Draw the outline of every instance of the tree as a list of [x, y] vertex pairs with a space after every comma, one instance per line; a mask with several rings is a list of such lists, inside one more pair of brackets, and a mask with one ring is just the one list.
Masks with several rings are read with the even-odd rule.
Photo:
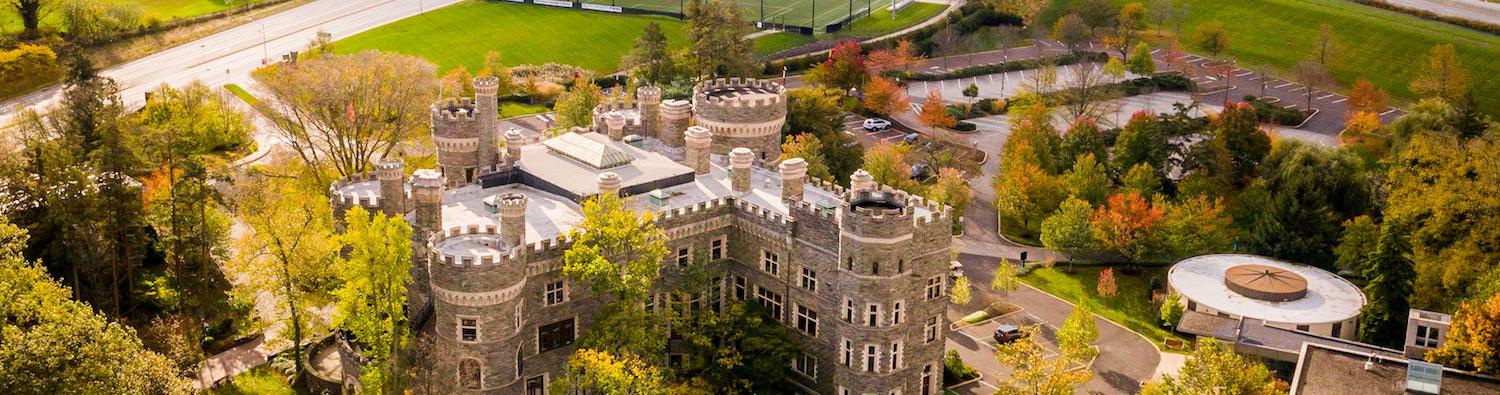
[[55, 2], [51, 0], [6, 0], [6, 5], [15, 10], [23, 25], [23, 30], [21, 34], [21, 38], [26, 39], [30, 39], [39, 37], [39, 30], [40, 22], [44, 16], [50, 13], [51, 5]]
[[1044, 219], [1058, 207], [1067, 195], [1064, 188], [1056, 177], [1047, 174], [1035, 165], [1027, 163], [1015, 166], [1005, 170], [995, 178], [994, 183], [996, 194], [995, 204], [1001, 220], [1001, 226], [1019, 225], [1021, 235], [1035, 235], [1042, 232]]
[[801, 348], [793, 339], [790, 326], [777, 325], [766, 308], [758, 304], [727, 300], [721, 308], [695, 308], [686, 314], [676, 315], [672, 320], [674, 333], [683, 336], [684, 352], [682, 366], [674, 371], [680, 377], [692, 378], [688, 385], [705, 388], [704, 393], [771, 393], [785, 383], [790, 367], [787, 362], [801, 353]]
[[1455, 47], [1451, 44], [1439, 44], [1432, 47], [1428, 52], [1426, 60], [1416, 79], [1412, 81], [1409, 88], [1414, 93], [1423, 97], [1432, 97], [1441, 98], [1449, 103], [1456, 104], [1464, 103], [1469, 91], [1468, 73], [1458, 59]]
[[516, 93], [517, 88], [512, 74], [509, 68], [504, 65], [502, 55], [495, 51], [487, 51], [484, 56], [483, 67], [474, 74], [477, 76], [484, 76], [495, 77], [497, 80], [497, 94], [500, 96], [507, 96]]
[[1105, 92], [1101, 87], [1104, 83], [1105, 74], [1094, 68], [1088, 67], [1072, 67], [1072, 77], [1064, 80], [1062, 88], [1058, 93], [1062, 96], [1063, 106], [1073, 118], [1096, 118], [1103, 112], [1102, 103], [1107, 96]]
[[1059, 170], [1072, 169], [1076, 166], [1076, 161], [1084, 154], [1092, 155], [1095, 161], [1101, 163], [1107, 167], [1108, 149], [1103, 132], [1099, 129], [1098, 125], [1092, 118], [1080, 118], [1075, 120], [1069, 129], [1064, 135], [1059, 146], [1060, 151], [1057, 156]]
[[665, 374], [639, 358], [631, 355], [616, 355], [606, 352], [587, 349], [578, 349], [568, 359], [564, 375], [552, 385], [551, 391], [559, 393], [589, 393], [612, 394], [665, 395], [669, 393]]
[[1112, 35], [1117, 44], [1115, 48], [1119, 51], [1122, 58], [1128, 56], [1127, 51], [1131, 49], [1138, 38], [1140, 31], [1146, 27], [1146, 10], [1144, 5], [1138, 1], [1124, 4], [1120, 9], [1117, 19], [1117, 25]]
[[993, 274], [991, 284], [990, 282], [991, 289], [1002, 294], [1007, 294], [1014, 291], [1020, 287], [1020, 282], [1017, 270], [1016, 265], [1008, 260], [1002, 258], [999, 264]]
[[918, 117], [921, 121], [934, 129], [935, 132], [937, 128], [948, 128], [954, 126], [957, 121], [955, 117], [947, 111], [947, 107], [946, 102], [939, 90], [934, 89], [929, 91], [926, 100], [921, 107], [921, 112]]
[[1269, 153], [1271, 146], [1271, 139], [1259, 126], [1259, 121], [1253, 107], [1243, 102], [1227, 106], [1210, 124], [1211, 137], [1217, 143], [1221, 143], [1229, 154], [1233, 180], [1239, 185], [1254, 177], [1261, 163]]
[[1112, 184], [1106, 170], [1103, 165], [1098, 163], [1092, 153], [1084, 153], [1077, 158], [1071, 170], [1063, 175], [1063, 179], [1070, 195], [1083, 200], [1091, 204], [1102, 204], [1110, 191]]
[[1366, 271], [1365, 264], [1373, 252], [1377, 250], [1380, 231], [1380, 227], [1369, 215], [1361, 215], [1342, 223], [1343, 231], [1339, 244], [1333, 249], [1337, 258], [1336, 265], [1340, 270], [1358, 274]]
[[1011, 136], [1007, 139], [1003, 147], [1000, 170], [1004, 172], [1025, 165], [1033, 165], [1050, 175], [1058, 174], [1061, 170], [1058, 165], [1061, 140], [1052, 125], [1050, 110], [1041, 104], [1014, 106], [1010, 109]]
[[249, 228], [245, 237], [239, 240], [238, 257], [226, 263], [230, 270], [243, 276], [236, 297], [252, 300], [258, 294], [265, 293], [273, 296], [278, 305], [273, 324], [283, 324], [290, 330], [281, 332], [290, 336], [294, 378], [304, 370], [305, 357], [302, 345], [315, 334], [325, 332], [328, 326], [312, 311], [333, 301], [333, 285], [337, 283], [337, 274], [333, 269], [339, 247], [330, 222], [332, 216], [323, 194], [295, 186], [295, 173], [289, 174], [252, 174], [250, 180], [240, 182], [237, 199], [240, 218]]
[[948, 68], [948, 59], [960, 53], [963, 47], [967, 42], [966, 36], [959, 32], [956, 27], [951, 25], [931, 35], [929, 40], [932, 44], [931, 53], [935, 56], [940, 56], [943, 61], [943, 68]]
[[1030, 25], [1034, 23], [1039, 16], [1039, 14], [1053, 3], [1048, 0], [1017, 0], [1013, 1], [994, 1], [986, 2], [986, 4], [992, 4], [997, 10], [1021, 17], [1026, 25]]
[[750, 40], [743, 40], [744, 36], [752, 32], [750, 24], [742, 23], [739, 6], [732, 2], [705, 0], [693, 0], [686, 3], [687, 34], [689, 42], [688, 56], [693, 62], [692, 69], [695, 75], [707, 77], [713, 76], [728, 77], [749, 77], [757, 70], [753, 45]]
[[905, 144], [896, 144], [888, 142], [881, 142], [867, 150], [863, 160], [865, 169], [877, 183], [901, 190], [914, 193], [919, 192], [920, 185], [911, 179], [911, 172], [908, 166], [911, 147]]
[[1151, 55], [1150, 48], [1146, 43], [1143, 42], [1136, 45], [1131, 52], [1127, 61], [1127, 69], [1130, 73], [1142, 76], [1150, 76], [1154, 74], [1156, 70], [1154, 60]]
[[1129, 120], [1116, 139], [1111, 168], [1127, 171], [1138, 164], [1147, 163], [1154, 169], [1162, 169], [1167, 168], [1167, 162], [1171, 154], [1170, 136], [1162, 130], [1156, 126], [1158, 116], [1145, 112], [1137, 112]]
[[1295, 64], [1293, 72], [1298, 82], [1303, 86], [1306, 100], [1306, 108], [1312, 108], [1311, 103], [1312, 99], [1315, 95], [1315, 90], [1330, 83], [1332, 79], [1323, 65], [1312, 59], [1305, 59]]
[[1162, 326], [1168, 328], [1175, 328], [1178, 324], [1185, 311], [1185, 307], [1182, 303], [1180, 294], [1173, 292], [1168, 292], [1159, 310], [1159, 314]]
[[1270, 371], [1263, 365], [1236, 354], [1231, 346], [1211, 338], [1200, 339], [1196, 348], [1176, 375], [1164, 375], [1158, 379], [1145, 383], [1141, 391], [1143, 395], [1210, 394], [1234, 395], [1267, 395], [1280, 393], [1275, 384], [1275, 380]]
[[799, 134], [787, 137], [782, 145], [782, 155], [778, 160], [782, 161], [793, 158], [800, 158], [807, 162], [807, 174], [812, 177], [823, 180], [833, 179], [833, 175], [829, 171], [822, 152], [823, 148], [821, 143], [815, 135], [809, 134]]
[[1194, 35], [1194, 45], [1200, 49], [1209, 53], [1211, 57], [1217, 57], [1222, 54], [1228, 52], [1230, 43], [1228, 34], [1225, 30], [1223, 23], [1219, 21], [1211, 21], [1198, 26]]
[[1370, 177], [1355, 152], [1345, 149], [1331, 150], [1296, 141], [1279, 141], [1262, 163], [1260, 171], [1261, 177], [1240, 193], [1235, 204], [1234, 223], [1242, 229], [1242, 244], [1254, 253], [1315, 265], [1332, 270], [1334, 261], [1333, 248], [1337, 244], [1342, 221], [1371, 212], [1373, 205]]
[[442, 95], [449, 97], [474, 97], [475, 93], [473, 86], [474, 75], [471, 74], [465, 66], [458, 66], [443, 75], [440, 80]]
[[1102, 73], [1110, 78], [1112, 82], [1118, 82], [1124, 77], [1127, 70], [1125, 65], [1119, 58], [1111, 57], [1102, 70]]
[[627, 208], [621, 198], [606, 194], [592, 198], [583, 204], [583, 221], [569, 233], [574, 243], [564, 254], [563, 273], [569, 280], [585, 285], [595, 294], [606, 299], [596, 317], [602, 323], [585, 333], [580, 341], [581, 347], [618, 355], [633, 355], [643, 358], [654, 356], [664, 345], [661, 328], [644, 308], [645, 301], [669, 252], [665, 244], [666, 236], [647, 214], [639, 214]]
[[338, 260], [335, 266], [343, 285], [335, 291], [337, 302], [335, 318], [336, 326], [349, 333], [363, 346], [362, 355], [369, 361], [359, 380], [366, 391], [384, 394], [401, 392], [403, 374], [398, 362], [401, 350], [406, 346], [410, 328], [407, 323], [405, 310], [407, 285], [411, 282], [412, 229], [403, 218], [387, 216], [383, 213], [370, 213], [357, 206], [345, 213], [346, 232], [338, 237], [348, 256]]
[[1131, 167], [1123, 176], [1121, 182], [1123, 183], [1121, 190], [1136, 193], [1147, 199], [1152, 198], [1161, 188], [1161, 180], [1149, 162], [1143, 162]]
[[[1035, 335], [1024, 337], [1020, 339], [997, 347], [996, 357], [1003, 363], [1014, 367], [1014, 371], [995, 393], [1002, 395], [1068, 395], [1073, 394], [1077, 386], [1086, 382], [1091, 378], [1092, 374], [1087, 368], [1073, 368], [1074, 361], [1066, 357], [1047, 357], [1051, 353], [1039, 344]], [[1039, 334], [1039, 327], [1031, 326], [1022, 329], [1028, 333]]]
[[390, 157], [405, 141], [428, 131], [434, 94], [438, 87], [434, 66], [417, 57], [368, 51], [350, 55], [331, 55], [279, 66], [256, 74], [270, 95], [261, 102], [262, 111], [277, 127], [277, 131], [293, 151], [312, 168], [331, 168], [341, 177], [368, 172], [376, 159]]
[[1226, 251], [1232, 248], [1237, 231], [1221, 200], [1200, 196], [1183, 198], [1179, 203], [1166, 203], [1160, 227], [1157, 231], [1166, 258], [1173, 259]]
[[895, 115], [907, 111], [909, 102], [903, 89], [891, 80], [879, 76], [874, 76], [862, 87], [863, 97], [861, 104], [865, 109], [879, 115]]
[[[966, 208], [973, 196], [973, 192], [969, 186], [968, 181], [963, 177], [963, 172], [955, 168], [945, 167], [939, 170], [934, 183], [926, 188], [926, 196], [933, 201], [943, 204], [952, 208], [952, 218], [961, 218], [964, 214]], [[954, 221], [955, 230], [962, 230], [962, 221]]]
[[180, 89], [162, 86], [152, 92], [152, 97], [131, 120], [140, 130], [144, 140], [150, 142], [145, 148], [145, 154], [155, 162], [171, 164], [173, 158], [222, 152], [230, 152], [246, 148], [251, 142], [251, 126], [245, 116], [226, 97], [200, 82], [193, 82]]
[[[1099, 351], [1092, 344], [1098, 340], [1099, 332], [1095, 323], [1095, 317], [1089, 305], [1081, 302], [1076, 304], [1073, 309], [1057, 332], [1058, 343], [1062, 353], [1069, 359], [1084, 362], [1098, 355]], [[1113, 273], [1111, 269], [1107, 269], [1101, 273], [1101, 280], [1105, 273]]]
[[917, 51], [914, 44], [908, 39], [900, 39], [893, 48], [872, 51], [867, 57], [866, 62], [869, 69], [873, 72], [902, 69], [906, 69], [922, 61], [923, 58]]
[[670, 82], [676, 72], [676, 66], [669, 51], [667, 38], [657, 23], [653, 21], [646, 24], [631, 50], [622, 63], [625, 69], [632, 70], [632, 74], [638, 79], [649, 85], [656, 85]]
[[1160, 222], [1164, 212], [1161, 208], [1152, 206], [1135, 191], [1117, 193], [1109, 197], [1106, 204], [1095, 209], [1089, 222], [1097, 242], [1105, 249], [1119, 253], [1134, 262], [1140, 262], [1149, 256], [1152, 247], [1149, 238]]
[[1331, 60], [1338, 55], [1340, 45], [1336, 36], [1332, 25], [1328, 23], [1322, 23], [1319, 27], [1319, 34], [1314, 38], [1313, 47], [1313, 53], [1318, 63], [1326, 68]]
[[954, 305], [965, 306], [972, 300], [972, 289], [971, 284], [966, 276], [959, 276], [954, 281], [950, 293], [950, 300]]
[[1388, 217], [1382, 225], [1376, 250], [1367, 258], [1363, 275], [1368, 281], [1362, 289], [1369, 299], [1361, 314], [1360, 336], [1363, 341], [1373, 344], [1394, 347], [1403, 343], [1409, 305], [1408, 297], [1413, 289], [1412, 280], [1416, 275], [1411, 261], [1407, 256], [1410, 249], [1402, 220]]
[[1385, 91], [1374, 86], [1370, 81], [1363, 79], [1356, 79], [1350, 90], [1347, 102], [1349, 112], [1345, 114], [1348, 116], [1361, 112], [1383, 112], [1387, 107], [1388, 94]]
[[828, 58], [822, 63], [814, 67], [806, 76], [806, 81], [835, 87], [845, 91], [862, 86], [870, 77], [870, 72], [867, 67], [865, 58], [857, 41], [853, 40], [847, 40], [838, 43], [829, 53]]
[[1182, 22], [1186, 18], [1188, 10], [1188, 4], [1181, 4], [1176, 0], [1152, 0], [1149, 7], [1148, 13], [1157, 26], [1164, 29], [1169, 25], [1173, 28], [1173, 32], [1179, 36], [1182, 32]]
[[593, 110], [605, 99], [601, 89], [590, 81], [578, 78], [571, 89], [559, 95], [554, 107], [556, 111], [556, 125], [561, 128], [582, 127], [586, 128], [593, 124]]
[[1079, 45], [1087, 43], [1092, 37], [1091, 29], [1079, 15], [1075, 14], [1068, 14], [1057, 20], [1052, 29], [1052, 38], [1066, 45], [1071, 53], [1077, 53]]
[[969, 99], [970, 103], [972, 104], [979, 94], [979, 87], [974, 83], [970, 83], [962, 92], [962, 94]]
[[1099, 273], [1096, 285], [1096, 291], [1099, 295], [1107, 298], [1116, 296], [1118, 293], [1118, 288], [1115, 279], [1113, 268], [1107, 268]]
[[819, 150], [833, 179], [840, 182], [847, 182], [847, 177], [862, 165], [863, 148], [843, 132], [843, 109], [840, 103], [846, 96], [844, 92], [834, 88], [812, 86], [789, 90], [786, 129], [788, 134], [812, 134], [819, 144]]
[[1097, 249], [1097, 244], [1089, 220], [1093, 208], [1087, 201], [1074, 197], [1070, 197], [1060, 205], [1056, 213], [1047, 218], [1042, 224], [1040, 239], [1045, 247], [1070, 255], [1070, 262], [1075, 259], [1071, 255], [1091, 253]]
[[1494, 375], [1500, 372], [1500, 330], [1500, 292], [1483, 299], [1463, 303], [1454, 315], [1445, 343], [1438, 349], [1429, 352], [1426, 356], [1427, 360], [1450, 367], [1467, 370], [1487, 375]]

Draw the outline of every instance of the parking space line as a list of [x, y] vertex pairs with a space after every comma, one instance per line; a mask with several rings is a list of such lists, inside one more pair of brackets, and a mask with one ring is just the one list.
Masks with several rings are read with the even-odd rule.
[[1258, 76], [1252, 76], [1245, 78], [1250, 81], [1255, 81], [1260, 80], [1260, 77]]
[[1326, 99], [1330, 97], [1336, 96], [1338, 95], [1334, 94], [1330, 93], [1316, 98], [1318, 100], [1322, 100]]
[[1341, 98], [1337, 100], [1330, 102], [1333, 104], [1343, 103], [1343, 102], [1347, 101], [1347, 98]]
[[1383, 116], [1399, 111], [1396, 109], [1390, 109], [1388, 110], [1383, 112], [1378, 115]]
[[1242, 72], [1235, 73], [1234, 76], [1237, 77], [1243, 77], [1250, 74], [1254, 74], [1253, 73], [1252, 71], [1240, 71]]
[[1293, 85], [1293, 83], [1287, 82], [1289, 83], [1285, 83], [1274, 86], [1274, 88], [1279, 89], [1283, 88], [1287, 86]]

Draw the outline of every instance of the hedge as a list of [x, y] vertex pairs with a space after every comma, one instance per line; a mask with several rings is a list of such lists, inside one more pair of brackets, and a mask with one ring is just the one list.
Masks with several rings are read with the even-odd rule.
[[1077, 54], [1067, 54], [1038, 58], [1012, 61], [988, 65], [969, 67], [945, 73], [917, 73], [906, 71], [896, 71], [886, 72], [888, 76], [896, 77], [910, 81], [932, 81], [965, 78], [984, 75], [1041, 68], [1045, 65], [1066, 65], [1084, 62], [1104, 62], [1108, 60], [1108, 54], [1096, 52], [1084, 52]]
[[1307, 114], [1300, 111], [1287, 108], [1261, 100], [1253, 95], [1247, 95], [1243, 97], [1245, 102], [1250, 104], [1256, 111], [1257, 118], [1260, 122], [1273, 123], [1284, 126], [1297, 126], [1306, 120]]

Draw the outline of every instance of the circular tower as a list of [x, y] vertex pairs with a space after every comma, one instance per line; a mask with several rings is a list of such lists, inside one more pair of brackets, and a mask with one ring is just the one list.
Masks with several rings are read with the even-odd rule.
[[661, 103], [659, 111], [659, 123], [655, 131], [656, 137], [668, 146], [679, 147], [684, 145], [683, 137], [692, 117], [692, 108], [690, 102], [683, 100], [667, 100]]
[[381, 197], [379, 203], [380, 210], [388, 216], [401, 216], [407, 211], [406, 176], [404, 170], [404, 161], [398, 158], [389, 158], [380, 161], [376, 166], [376, 173], [380, 185]]
[[776, 82], [751, 79], [732, 78], [728, 79], [714, 79], [702, 82], [695, 86], [693, 94], [694, 118], [696, 125], [707, 127], [713, 134], [713, 153], [726, 154], [735, 147], [749, 147], [761, 163], [772, 163], [780, 157], [781, 131], [787, 114], [786, 89]]
[[497, 142], [496, 136], [499, 132], [497, 127], [498, 115], [498, 93], [499, 81], [497, 77], [489, 76], [483, 76], [474, 79], [472, 83], [475, 93], [475, 104], [476, 130], [478, 139], [477, 160], [478, 167], [490, 171], [498, 163]]
[[431, 107], [432, 119], [432, 138], [435, 146], [438, 166], [445, 178], [448, 186], [455, 187], [464, 185], [472, 181], [480, 164], [478, 157], [480, 139], [476, 121], [474, 103], [467, 98], [436, 103]]
[[500, 229], [502, 240], [511, 245], [524, 245], [525, 239], [525, 213], [528, 201], [527, 197], [523, 194], [511, 192], [500, 195], [496, 200], [497, 210], [501, 225]]
[[640, 120], [643, 135], [652, 136], [659, 136], [661, 132], [657, 129], [661, 124], [659, 116], [660, 108], [662, 101], [662, 92], [661, 88], [654, 86], [648, 85], [637, 88], [636, 95], [639, 110]]
[[452, 228], [430, 244], [432, 260], [430, 264], [433, 305], [433, 322], [439, 349], [445, 352], [438, 354], [441, 377], [453, 377], [453, 392], [494, 392], [517, 381], [518, 349], [514, 346], [523, 341], [521, 295], [526, 283], [524, 262], [515, 254], [519, 248], [506, 242], [493, 226]]

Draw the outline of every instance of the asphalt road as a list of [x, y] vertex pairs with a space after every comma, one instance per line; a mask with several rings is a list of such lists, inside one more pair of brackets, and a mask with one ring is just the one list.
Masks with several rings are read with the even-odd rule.
[[[182, 86], [196, 79], [213, 86], [243, 80], [267, 58], [279, 59], [284, 52], [304, 50], [320, 31], [330, 33], [335, 40], [433, 9], [453, 4], [460, 0], [319, 0], [314, 2], [238, 26], [143, 58], [106, 69], [101, 75], [115, 79], [122, 89], [121, 96], [128, 108], [136, 108], [144, 103], [144, 93], [162, 84]], [[50, 105], [55, 102], [60, 89], [53, 87], [0, 104], [0, 125], [8, 125], [20, 108]]]
[[1383, 0], [1389, 3], [1409, 8], [1424, 10], [1445, 16], [1461, 18], [1492, 24], [1500, 25], [1500, 4], [1490, 3], [1483, 0]]

